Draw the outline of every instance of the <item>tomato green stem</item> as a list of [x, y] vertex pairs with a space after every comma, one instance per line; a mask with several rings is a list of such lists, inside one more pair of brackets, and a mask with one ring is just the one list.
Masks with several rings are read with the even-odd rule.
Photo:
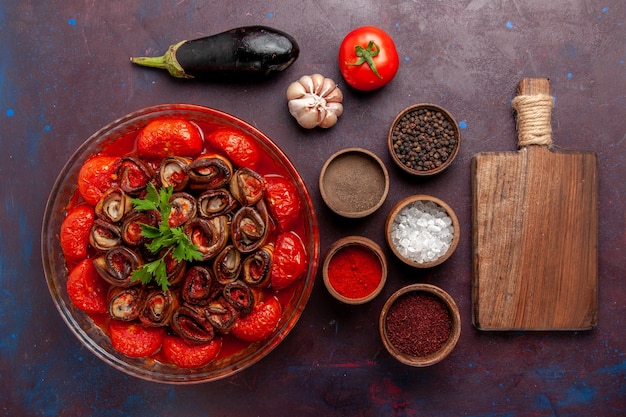
[[380, 47], [373, 41], [369, 41], [368, 45], [364, 48], [360, 45], [355, 45], [355, 55], [360, 58], [356, 62], [352, 63], [346, 63], [346, 65], [353, 66], [358, 66], [367, 63], [370, 68], [374, 74], [378, 77], [382, 79], [383, 78], [379, 73], [373, 60], [374, 57], [378, 55], [380, 51]]

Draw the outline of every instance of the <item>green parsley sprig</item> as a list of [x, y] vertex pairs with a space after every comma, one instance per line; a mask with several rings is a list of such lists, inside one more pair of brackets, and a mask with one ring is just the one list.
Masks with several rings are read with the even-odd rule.
[[140, 281], [145, 285], [154, 280], [163, 290], [167, 290], [170, 284], [167, 277], [165, 258], [170, 252], [177, 261], [198, 261], [202, 259], [202, 255], [197, 246], [193, 244], [180, 226], [173, 228], [169, 226], [169, 217], [172, 209], [169, 201], [173, 193], [173, 187], [169, 186], [159, 190], [150, 182], [147, 187], [147, 193], [145, 199], [132, 198], [131, 200], [136, 210], [143, 211], [155, 210], [160, 214], [161, 219], [157, 226], [140, 224], [142, 235], [151, 241], [145, 245], [154, 255], [166, 248], [163, 255], [158, 259], [145, 264], [132, 272], [132, 281]]

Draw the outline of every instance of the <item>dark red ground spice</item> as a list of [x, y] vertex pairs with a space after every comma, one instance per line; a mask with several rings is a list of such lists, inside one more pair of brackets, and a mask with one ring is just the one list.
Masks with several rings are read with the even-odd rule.
[[452, 326], [452, 321], [450, 313], [446, 305], [434, 294], [419, 291], [407, 293], [398, 298], [390, 307], [385, 322], [386, 330], [389, 341], [398, 351], [411, 356], [423, 357], [438, 351], [450, 337]]

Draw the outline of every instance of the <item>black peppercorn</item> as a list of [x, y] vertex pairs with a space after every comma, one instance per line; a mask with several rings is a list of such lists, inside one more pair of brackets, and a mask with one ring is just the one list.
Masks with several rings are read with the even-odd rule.
[[392, 149], [400, 163], [410, 169], [423, 172], [438, 168], [445, 163], [452, 155], [457, 142], [453, 121], [449, 119], [446, 113], [436, 110], [423, 107], [417, 107], [410, 110], [400, 117], [392, 128], [390, 141]]

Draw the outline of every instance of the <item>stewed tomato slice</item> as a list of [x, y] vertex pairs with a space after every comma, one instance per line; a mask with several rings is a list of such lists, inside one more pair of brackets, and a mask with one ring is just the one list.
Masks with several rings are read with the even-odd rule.
[[151, 159], [162, 159], [167, 156], [175, 155], [189, 157], [196, 157], [202, 152], [204, 144], [202, 134], [199, 128], [193, 123], [185, 119], [173, 118], [164, 118], [155, 120], [147, 124], [139, 133], [137, 139], [137, 152], [140, 157]]
[[305, 272], [308, 264], [306, 250], [302, 241], [296, 233], [289, 231], [278, 235], [275, 245], [271, 274], [271, 286], [277, 291], [281, 290], [289, 286]]
[[249, 314], [236, 320], [231, 332], [235, 337], [247, 342], [255, 342], [263, 340], [270, 336], [277, 326], [280, 321], [282, 310], [280, 303], [276, 297], [267, 297], [257, 303]]
[[161, 348], [165, 334], [165, 328], [161, 327], [145, 327], [135, 322], [128, 322], [117, 320], [111, 320], [109, 324], [109, 332], [112, 345], [116, 350], [125, 355], [131, 357], [146, 357], [151, 355]]
[[66, 282], [66, 286], [68, 295], [73, 304], [81, 310], [90, 313], [105, 313], [108, 311], [107, 306], [107, 294], [109, 286], [100, 276], [95, 268], [91, 259], [85, 259], [74, 267], [70, 273]]
[[94, 206], [98, 203], [103, 193], [114, 185], [117, 180], [117, 172], [121, 159], [117, 157], [110, 156], [96, 155], [85, 162], [81, 168], [78, 175], [78, 189], [80, 194], [87, 203]]
[[301, 202], [297, 190], [294, 185], [284, 177], [277, 175], [268, 175], [264, 177], [266, 186], [266, 197], [270, 211], [274, 219], [276, 220], [281, 231], [286, 230], [299, 219], [301, 207]]
[[219, 150], [223, 151], [234, 163], [240, 167], [247, 167], [252, 169], [256, 168], [260, 158], [260, 151], [253, 138], [240, 131], [235, 130], [228, 128], [221, 128], [210, 133], [206, 139], [208, 143]]
[[164, 355], [168, 361], [181, 368], [199, 368], [211, 362], [218, 354], [222, 345], [222, 339], [214, 339], [208, 342], [199, 344], [190, 344], [180, 337], [167, 335], [163, 340], [162, 349]]
[[75, 207], [68, 212], [62, 223], [60, 233], [60, 244], [66, 260], [71, 261], [78, 261], [86, 258], [88, 251], [90, 230], [94, 222], [95, 215], [93, 207], [86, 204], [82, 204]]

